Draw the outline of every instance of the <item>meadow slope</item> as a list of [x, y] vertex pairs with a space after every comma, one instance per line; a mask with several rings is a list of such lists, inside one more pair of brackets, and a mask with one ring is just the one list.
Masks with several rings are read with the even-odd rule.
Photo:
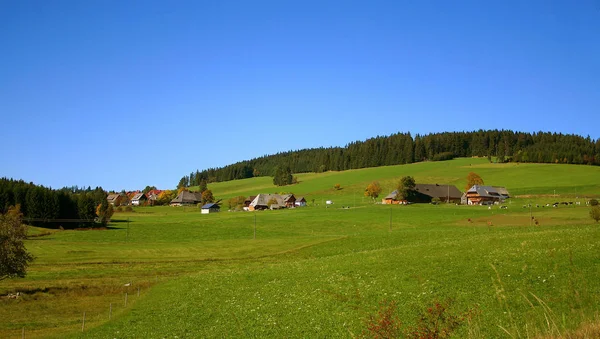
[[[273, 186], [268, 177], [209, 184], [217, 198], [283, 191], [304, 195], [313, 206], [280, 211], [232, 212], [202, 215], [197, 208], [148, 207], [115, 214], [108, 230], [82, 231], [52, 231], [33, 229], [39, 236], [27, 240], [27, 246], [37, 257], [25, 279], [0, 282], [0, 294], [22, 292], [20, 299], [0, 298], [0, 337], [83, 337], [87, 338], [240, 337], [356, 337], [364, 333], [369, 317], [376, 314], [382, 305], [393, 302], [404, 329], [417, 325], [417, 319], [430, 305], [451, 300], [450, 312], [457, 315], [471, 310], [474, 316], [455, 330], [454, 337], [484, 337], [533, 336], [537, 333], [564, 333], [599, 315], [600, 295], [600, 227], [589, 218], [586, 204], [549, 208], [543, 207], [523, 208], [523, 204], [565, 200], [582, 201], [600, 193], [600, 168], [591, 166], [516, 164], [490, 164], [484, 159], [459, 159], [451, 161], [335, 172], [299, 174], [300, 184], [281, 188]], [[468, 171], [478, 172], [487, 184], [506, 186], [514, 196], [504, 209], [473, 206], [437, 205], [386, 206], [374, 204], [361, 194], [368, 183], [378, 179], [386, 190], [392, 190], [401, 175], [412, 175], [421, 183], [454, 183], [462, 190]], [[324, 199], [334, 200], [335, 204], [325, 209]], [[343, 190], [331, 189], [338, 182]], [[539, 222], [534, 225], [529, 213]]]

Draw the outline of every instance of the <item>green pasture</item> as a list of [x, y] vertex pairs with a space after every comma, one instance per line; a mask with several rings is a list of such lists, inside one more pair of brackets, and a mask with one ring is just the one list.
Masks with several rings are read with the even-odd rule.
[[[436, 302], [451, 300], [450, 312], [460, 314], [473, 309], [475, 316], [456, 330], [454, 337], [533, 337], [538, 334], [565, 333], [600, 315], [600, 226], [590, 219], [584, 199], [600, 193], [600, 168], [574, 165], [490, 164], [485, 159], [460, 159], [452, 161], [313, 174], [299, 174], [300, 184], [282, 188], [273, 187], [268, 177], [209, 184], [217, 198], [284, 191], [315, 198], [315, 206], [278, 211], [230, 212], [202, 215], [196, 207], [137, 207], [133, 213], [116, 213], [107, 230], [63, 231], [32, 228], [27, 247], [36, 257], [26, 278], [0, 281], [0, 295], [21, 292], [19, 299], [0, 298], [0, 337], [28, 337], [147, 338], [261, 337], [360, 337], [366, 329], [366, 321], [385, 304], [393, 301], [405, 329], [415, 325], [419, 315]], [[506, 186], [515, 197], [506, 202], [509, 208], [419, 204], [407, 206], [378, 205], [361, 195], [365, 185], [376, 179], [391, 190], [401, 175], [412, 175], [422, 183], [454, 183], [462, 190], [468, 171], [479, 173], [487, 184]], [[583, 204], [542, 207], [553, 201], [579, 201]], [[336, 204], [325, 208], [324, 199], [332, 199]], [[342, 190], [331, 189], [338, 182]]]

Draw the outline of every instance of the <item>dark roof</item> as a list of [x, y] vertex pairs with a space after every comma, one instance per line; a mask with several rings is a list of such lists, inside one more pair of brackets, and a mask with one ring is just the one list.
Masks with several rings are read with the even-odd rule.
[[304, 201], [306, 202], [305, 198], [303, 196], [299, 196], [296, 200], [298, 202]]
[[433, 198], [437, 198], [442, 199], [446, 198], [455, 199], [460, 199], [462, 194], [461, 193], [456, 186], [452, 185], [428, 184], [415, 184], [415, 191], [420, 192], [418, 193], [424, 194]]
[[220, 209], [220, 206], [218, 204], [214, 203], [209, 203], [204, 205], [200, 208], [203, 209], [208, 209], [215, 208]]
[[249, 203], [251, 202], [257, 197], [255, 196], [250, 196], [244, 201]]
[[196, 203], [202, 200], [201, 199], [200, 193], [196, 193], [188, 191], [182, 191], [176, 198], [171, 201], [171, 203]]
[[473, 185], [466, 193], [475, 193], [480, 196], [483, 197], [501, 198], [504, 199], [509, 198], [509, 194], [505, 187], [486, 186], [478, 185]]

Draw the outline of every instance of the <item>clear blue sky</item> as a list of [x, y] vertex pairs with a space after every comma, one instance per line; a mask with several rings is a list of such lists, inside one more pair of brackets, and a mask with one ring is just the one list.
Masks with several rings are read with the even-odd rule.
[[175, 187], [180, 178], [193, 170], [219, 166], [279, 151], [324, 146], [342, 146], [351, 141], [398, 132], [424, 133], [484, 129], [502, 129], [571, 133], [600, 138], [600, 0], [558, 1], [231, 1], [52, 1], [0, 0], [0, 114], [3, 145], [0, 176], [18, 178], [56, 188], [73, 185], [132, 190], [154, 185], [164, 189]]

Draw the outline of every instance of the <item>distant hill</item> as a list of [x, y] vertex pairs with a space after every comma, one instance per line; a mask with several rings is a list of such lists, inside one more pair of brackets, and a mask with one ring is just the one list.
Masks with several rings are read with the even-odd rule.
[[198, 186], [202, 182], [209, 183], [273, 175], [277, 167], [289, 167], [293, 173], [319, 173], [331, 170], [336, 171], [413, 163], [418, 162], [447, 160], [457, 157], [494, 157], [494, 161], [502, 162], [581, 164], [600, 165], [600, 139], [595, 140], [577, 135], [545, 132], [529, 133], [506, 130], [481, 130], [469, 132], [449, 132], [417, 135], [413, 138], [410, 133], [399, 133], [388, 136], [379, 136], [362, 141], [352, 142], [343, 147], [318, 148], [284, 152], [243, 161], [222, 167], [198, 170], [182, 177], [179, 182], [178, 187]]
[[[513, 197], [535, 195], [539, 198], [557, 199], [561, 201], [566, 196], [573, 198], [598, 197], [600, 193], [600, 183], [596, 178], [600, 177], [600, 166], [589, 166], [561, 164], [503, 163], [489, 163], [486, 158], [459, 158], [442, 162], [429, 162], [341, 171], [330, 171], [322, 173], [306, 173], [298, 174], [299, 184], [280, 187], [274, 185], [271, 177], [260, 177], [212, 183], [208, 186], [219, 199], [226, 200], [233, 197], [255, 195], [259, 193], [293, 193], [297, 196], [304, 196], [309, 203], [316, 198], [315, 202], [321, 203], [325, 200], [332, 200], [341, 205], [352, 205], [370, 201], [364, 194], [365, 188], [371, 181], [378, 181], [383, 189], [379, 200], [397, 187], [400, 177], [408, 175], [413, 176], [417, 183], [442, 184], [454, 184], [461, 192], [465, 190], [467, 174], [472, 171], [478, 173], [483, 179], [486, 185], [505, 186]], [[335, 184], [340, 184], [341, 190], [334, 189]]]

